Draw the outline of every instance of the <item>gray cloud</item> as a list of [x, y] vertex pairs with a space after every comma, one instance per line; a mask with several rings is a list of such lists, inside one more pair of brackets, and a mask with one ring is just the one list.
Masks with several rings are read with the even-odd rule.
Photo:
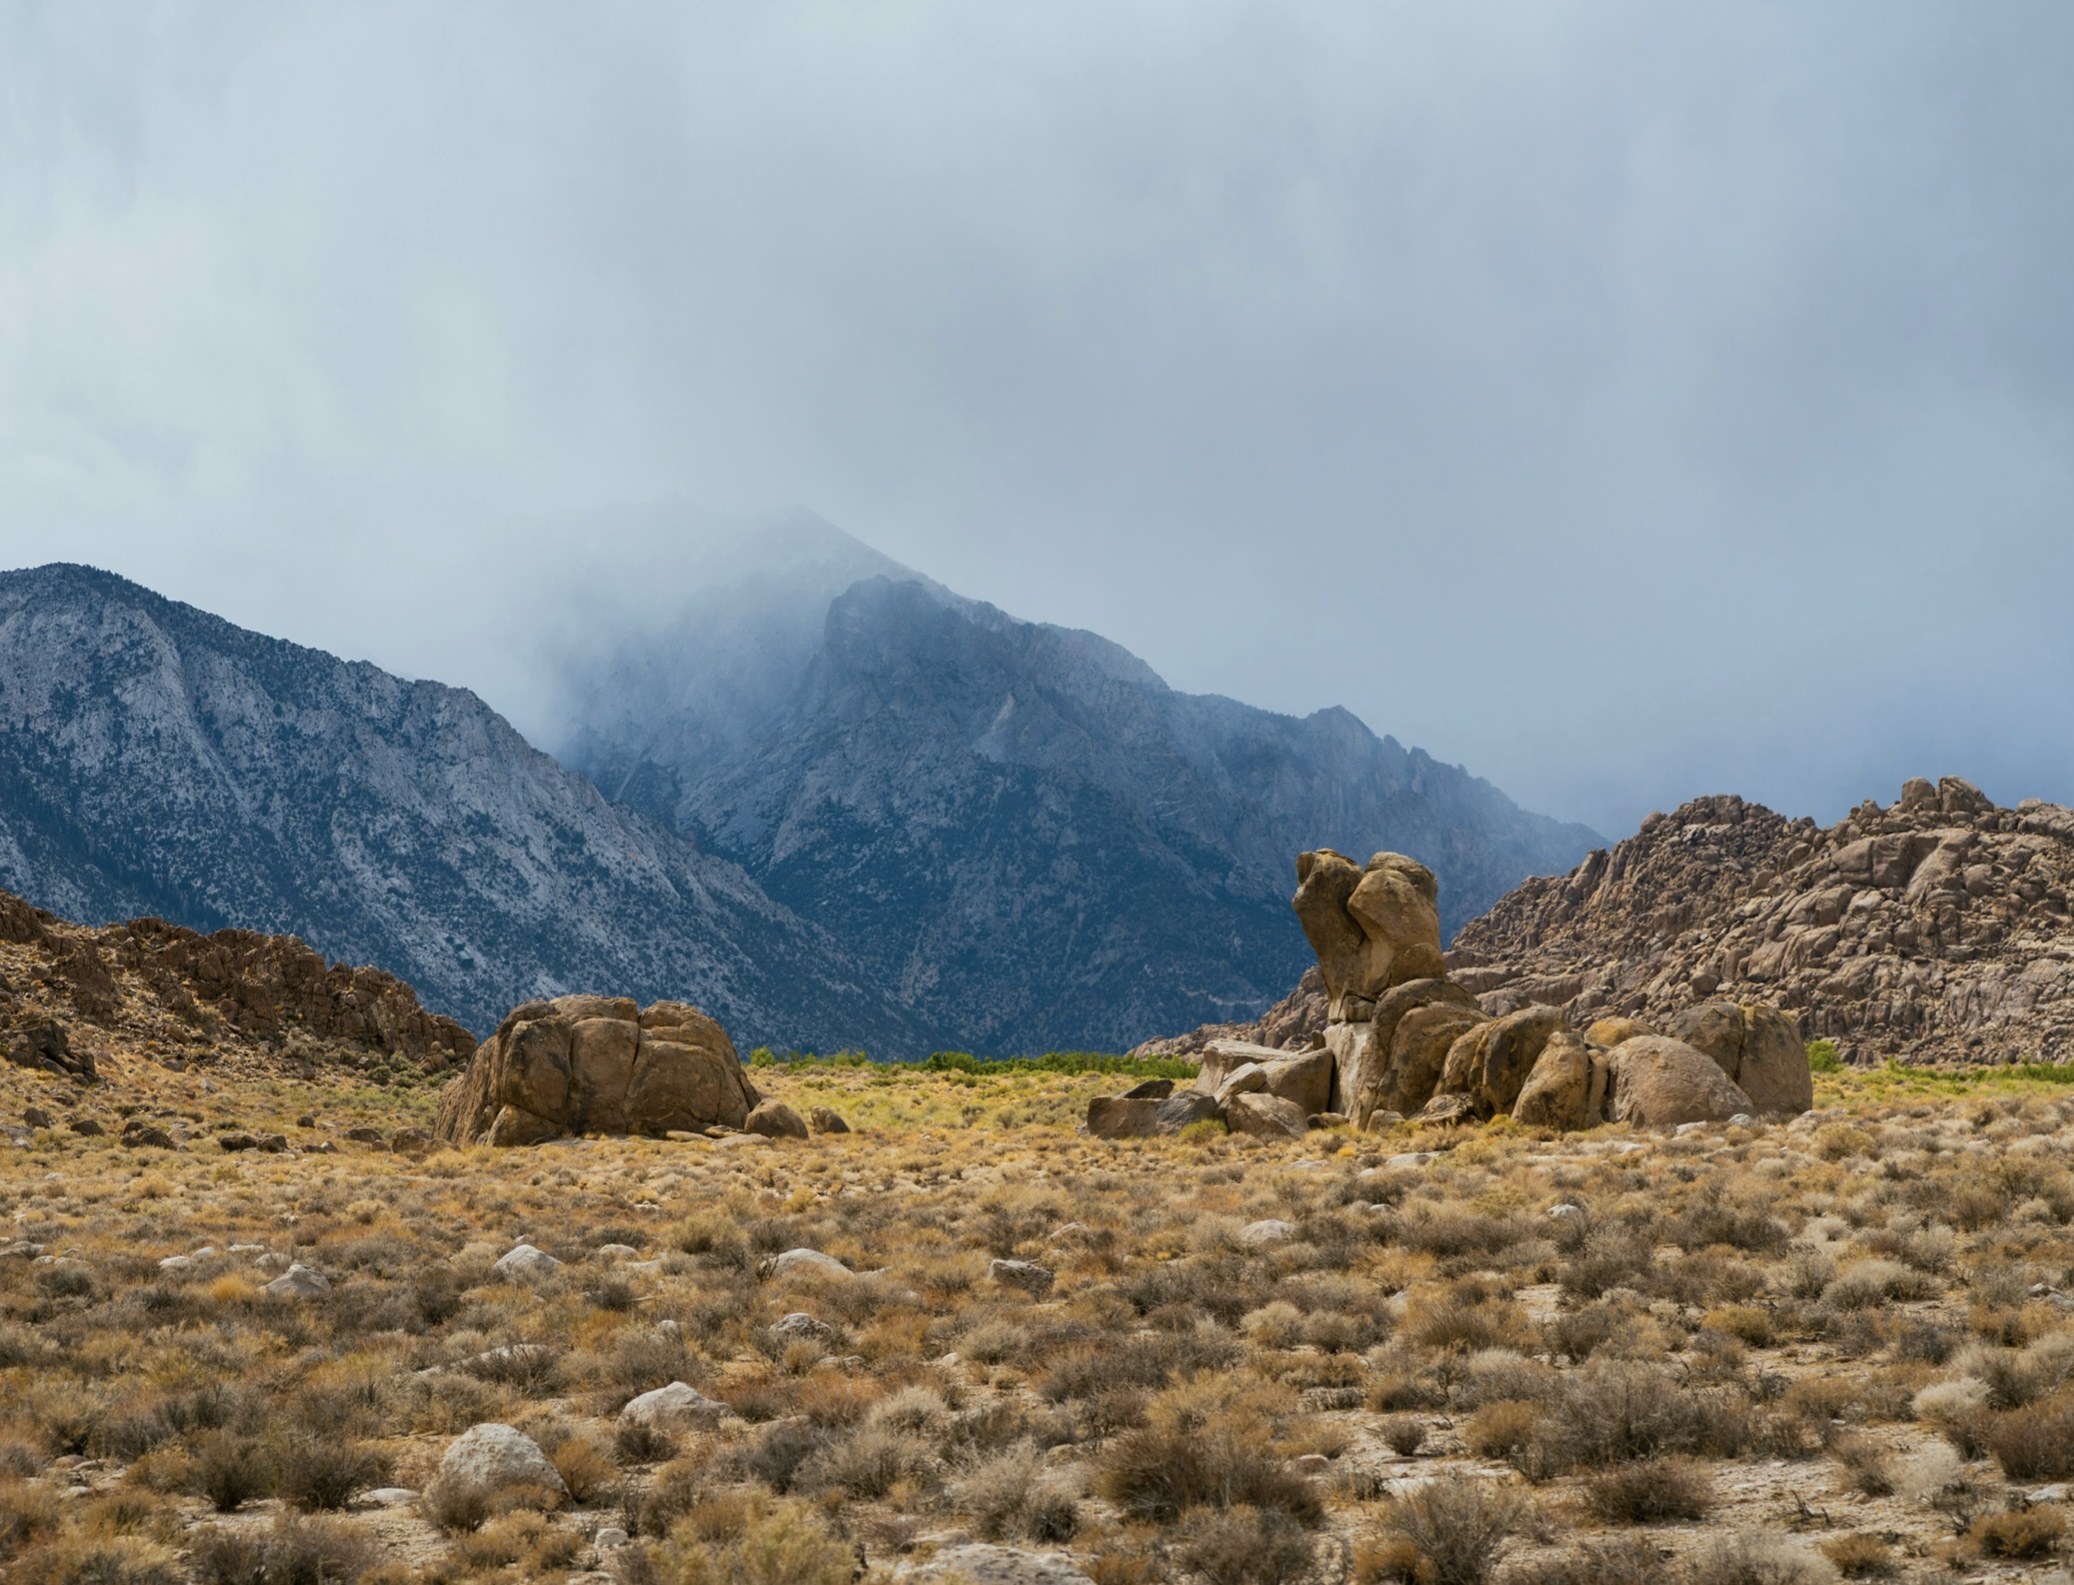
[[2074, 110], [2064, 92], [2074, 17], [2057, 5], [1223, 4], [564, 6], [511, 3], [106, 7], [73, 1], [0, 10], [0, 560], [94, 559], [252, 625], [474, 686], [526, 725], [540, 682], [525, 660], [544, 596], [658, 592], [696, 574], [696, 554], [626, 517], [567, 526], [597, 505], [677, 495], [728, 511], [802, 501], [904, 562], [1022, 615], [1093, 627], [1140, 651], [1176, 683], [1298, 711], [1338, 702], [1552, 812], [1619, 830], [1652, 806], [1719, 789], [1826, 816], [1915, 772], [1972, 774], [1998, 796], [2074, 797], [2073, 303], [2062, 283], [2074, 240]]

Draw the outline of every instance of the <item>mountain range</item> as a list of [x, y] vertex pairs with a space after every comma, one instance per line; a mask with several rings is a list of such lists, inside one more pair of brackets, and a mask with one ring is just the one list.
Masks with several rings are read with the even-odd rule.
[[743, 1043], [910, 1055], [945, 1044], [992, 1051], [1122, 1047], [1161, 1030], [1256, 1013], [1299, 974], [1309, 952], [1287, 904], [1292, 854], [1317, 845], [1411, 851], [1438, 873], [1450, 929], [1528, 876], [1567, 870], [1598, 838], [1520, 810], [1486, 782], [1380, 737], [1340, 709], [1298, 719], [1170, 689], [1138, 658], [1095, 634], [1017, 620], [933, 583], [804, 514], [763, 538], [763, 551], [656, 623], [606, 623], [559, 658], [566, 727], [550, 758], [474, 694], [258, 635], [101, 571], [63, 564], [0, 575], [0, 884], [73, 919], [156, 915], [201, 929], [230, 924], [301, 935], [331, 957], [376, 964], [414, 983], [427, 1005], [483, 1030], [525, 996], [585, 988], [692, 1000], [714, 1012]]

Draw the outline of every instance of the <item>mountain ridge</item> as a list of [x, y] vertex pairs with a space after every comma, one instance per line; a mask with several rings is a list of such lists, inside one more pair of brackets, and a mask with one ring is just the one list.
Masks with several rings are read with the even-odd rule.
[[436, 1005], [483, 1029], [528, 995], [599, 987], [700, 1001], [754, 1042], [928, 1046], [933, 1032], [875, 988], [833, 940], [771, 902], [743, 872], [625, 811], [528, 742], [475, 694], [256, 634], [101, 570], [63, 563], [0, 575], [0, 883], [61, 915], [93, 921], [156, 913], [201, 926], [230, 924], [297, 934], [333, 958], [379, 964], [409, 980]]
[[[827, 603], [822, 639], [783, 702], [765, 701], [754, 728], [669, 718], [669, 690], [655, 695], [652, 720], [636, 733], [637, 703], [618, 700], [620, 728], [581, 732], [566, 757], [601, 785], [741, 865], [782, 903], [853, 944], [904, 998], [969, 1041], [1123, 1047], [1164, 1026], [1256, 1013], [1300, 972], [1309, 951], [1286, 905], [1286, 870], [1295, 852], [1324, 843], [1408, 847], [1441, 873], [1450, 923], [1465, 919], [1529, 872], [1563, 869], [1601, 838], [1520, 810], [1491, 784], [1373, 732], [1342, 708], [1298, 718], [1170, 688], [1141, 658], [1096, 633], [1016, 619], [983, 602], [943, 600], [925, 584], [881, 573], [854, 582]], [[635, 644], [617, 676], [667, 665]]]

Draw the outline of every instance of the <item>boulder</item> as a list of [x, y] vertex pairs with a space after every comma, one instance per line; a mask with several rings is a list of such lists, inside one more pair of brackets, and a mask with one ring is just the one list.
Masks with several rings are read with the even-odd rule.
[[1223, 1120], [1223, 1111], [1214, 1098], [1192, 1090], [1186, 1090], [1154, 1103], [1155, 1133], [1174, 1134], [1198, 1122]]
[[1335, 1099], [1335, 1063], [1331, 1050], [1322, 1048], [1283, 1056], [1263, 1065], [1267, 1076], [1267, 1092], [1293, 1102], [1308, 1114], [1331, 1110]]
[[1250, 1248], [1263, 1248], [1287, 1242], [1295, 1238], [1298, 1229], [1292, 1224], [1280, 1219], [1264, 1219], [1249, 1224], [1242, 1228], [1238, 1235], [1240, 1243]]
[[1560, 1009], [1538, 1004], [1470, 1028], [1450, 1046], [1437, 1089], [1442, 1093], [1467, 1095], [1482, 1113], [1509, 1112], [1548, 1039], [1567, 1024]]
[[1144, 1099], [1163, 1100], [1172, 1094], [1174, 1087], [1174, 1080], [1165, 1078], [1154, 1078], [1146, 1080], [1123, 1093], [1123, 1099]]
[[1363, 868], [1335, 850], [1321, 849], [1298, 856], [1298, 889], [1292, 905], [1318, 958], [1332, 1019], [1346, 1019], [1354, 1001], [1372, 1001], [1394, 986], [1417, 978], [1443, 976], [1437, 905], [1437, 882], [1430, 869], [1402, 855], [1378, 852]]
[[1611, 1092], [1607, 1113], [1612, 1120], [1650, 1128], [1673, 1128], [1687, 1122], [1724, 1121], [1738, 1113], [1753, 1111], [1751, 1100], [1726, 1075], [1711, 1057], [1685, 1042], [1662, 1036], [1641, 1036], [1624, 1042], [1611, 1052]]
[[1638, 1036], [1659, 1034], [1663, 1031], [1635, 1018], [1616, 1016], [1596, 1020], [1586, 1031], [1587, 1043], [1610, 1049]]
[[842, 1116], [830, 1107], [823, 1105], [817, 1105], [809, 1109], [808, 1117], [814, 1132], [824, 1134], [840, 1134], [852, 1132], [850, 1127]]
[[1561, 1029], [1548, 1039], [1521, 1089], [1512, 1111], [1514, 1119], [1525, 1124], [1568, 1131], [1587, 1127], [1600, 1120], [1590, 1113], [1592, 1062], [1586, 1043], [1571, 1031]]
[[1052, 1271], [1034, 1263], [1020, 1260], [997, 1258], [990, 1261], [988, 1276], [994, 1282], [1040, 1296], [1048, 1292], [1054, 1284], [1055, 1275]]
[[846, 1279], [855, 1275], [851, 1269], [835, 1258], [817, 1250], [801, 1247], [785, 1251], [771, 1259], [767, 1264], [768, 1274], [774, 1277], [789, 1276], [818, 1276]]
[[1797, 1024], [1786, 1014], [1773, 1006], [1713, 1000], [1685, 1010], [1671, 1020], [1668, 1035], [1708, 1054], [1721, 1068], [1724, 1074], [1747, 1094], [1758, 1114], [1797, 1114], [1811, 1109], [1813, 1098], [1812, 1076]]
[[1227, 1106], [1233, 1098], [1241, 1094], [1264, 1093], [1268, 1091], [1268, 1077], [1266, 1068], [1260, 1064], [1248, 1062], [1232, 1070], [1218, 1087], [1215, 1098], [1220, 1106]]
[[1095, 1138], [1114, 1140], [1150, 1137], [1163, 1133], [1158, 1116], [1159, 1107], [1168, 1103], [1147, 1098], [1099, 1097], [1088, 1102], [1087, 1131]]
[[806, 1312], [791, 1312], [767, 1328], [772, 1337], [784, 1343], [804, 1341], [825, 1344], [831, 1343], [836, 1335], [835, 1328]]
[[437, 1482], [446, 1492], [491, 1498], [518, 1490], [535, 1489], [556, 1503], [568, 1496], [566, 1485], [552, 1463], [532, 1439], [511, 1426], [499, 1423], [477, 1424], [449, 1445], [439, 1467]]
[[[1259, 1066], [1264, 1070], [1269, 1064], [1286, 1059], [1291, 1054], [1275, 1048], [1234, 1040], [1214, 1040], [1206, 1046], [1201, 1055], [1201, 1064], [1193, 1087], [1204, 1094], [1217, 1095], [1235, 1072], [1246, 1066]], [[1136, 1096], [1140, 1091], [1132, 1090], [1127, 1095]]]
[[548, 1276], [561, 1269], [563, 1262], [530, 1244], [521, 1242], [494, 1263], [491, 1269], [497, 1275], [510, 1280], [534, 1280]]
[[1302, 1139], [1308, 1129], [1308, 1115], [1293, 1102], [1267, 1093], [1250, 1093], [1236, 1096], [1223, 1108], [1226, 1121], [1232, 1132], [1265, 1138]]
[[735, 1413], [727, 1404], [710, 1399], [680, 1380], [639, 1395], [627, 1402], [620, 1412], [619, 1420], [622, 1425], [637, 1425], [668, 1432], [710, 1428]]
[[643, 1010], [626, 998], [567, 996], [515, 1008], [442, 1092], [434, 1129], [440, 1141], [525, 1146], [584, 1131], [662, 1136], [673, 1130], [694, 1132], [715, 1125], [739, 1130], [760, 1100], [724, 1030], [696, 1009], [678, 1002], [659, 1002]]
[[292, 1264], [281, 1276], [263, 1286], [262, 1291], [272, 1297], [288, 1299], [309, 1299], [321, 1297], [329, 1293], [332, 1285], [321, 1273], [312, 1268], [299, 1264]]
[[1098, 1097], [1089, 1103], [1087, 1126], [1092, 1137], [1113, 1140], [1169, 1136], [1198, 1121], [1222, 1119], [1223, 1111], [1215, 1097], [1192, 1089], [1181, 1091], [1164, 1099], [1120, 1097]]
[[1449, 999], [1439, 999], [1408, 1011], [1397, 1022], [1370, 1119], [1378, 1112], [1392, 1111], [1409, 1115], [1423, 1106], [1439, 1086], [1449, 1052], [1457, 1040], [1489, 1021], [1480, 1009]]
[[773, 1099], [762, 1101], [747, 1114], [742, 1127], [747, 1132], [771, 1138], [807, 1139], [810, 1135], [807, 1125], [791, 1107], [780, 1101]]

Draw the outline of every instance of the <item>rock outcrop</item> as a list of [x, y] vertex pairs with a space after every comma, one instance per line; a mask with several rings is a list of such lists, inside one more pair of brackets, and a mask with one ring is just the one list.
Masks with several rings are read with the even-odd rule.
[[[1732, 797], [1705, 798], [1645, 821], [1636, 836], [1590, 856], [1568, 875], [1528, 881], [1455, 937], [1450, 972], [1494, 1011], [1538, 1002], [1562, 1006], [1574, 1022], [1631, 1015], [1722, 1057], [1710, 1031], [1681, 1022], [1695, 1008], [1718, 1001], [1783, 1007], [1800, 1039], [1833, 1038], [1848, 1060], [1959, 1063], [2074, 1060], [2074, 809], [2029, 800], [2005, 810], [1958, 778], [1910, 781], [1889, 807], [1869, 801], [1827, 830]], [[1755, 1073], [1744, 1087], [1766, 1108], [1801, 1092], [1789, 1061], [1784, 1095]], [[1784, 1050], [1776, 1029], [1766, 1049]]]
[[[1261, 1137], [1300, 1137], [1311, 1120], [1343, 1117], [1362, 1130], [1409, 1117], [1432, 1123], [1455, 1123], [1506, 1115], [1533, 1126], [1572, 1130], [1618, 1120], [1649, 1127], [1809, 1110], [1813, 1076], [1793, 1019], [1772, 1006], [1716, 1000], [1684, 1011], [1666, 1032], [1633, 1017], [1602, 1019], [1580, 1033], [1562, 1008], [1544, 999], [1492, 1006], [1453, 976], [1440, 958], [1434, 877], [1403, 855], [1377, 854], [1363, 867], [1330, 850], [1300, 855], [1294, 907], [1318, 955], [1326, 1024], [1300, 1052], [1227, 1038], [1206, 1041], [1192, 1095], [1199, 1107], [1186, 1121], [1219, 1115], [1231, 1130]], [[1097, 1137], [1124, 1138], [1173, 1133], [1186, 1124], [1170, 1100], [1119, 1096], [1091, 1102], [1088, 1127]]]
[[674, 1130], [741, 1129], [760, 1100], [731, 1042], [717, 1023], [686, 1003], [663, 1001], [641, 1009], [631, 999], [575, 995], [523, 1004], [507, 1015], [493, 1037], [476, 1052], [467, 1069], [442, 1090], [435, 1126], [436, 1137], [457, 1144], [524, 1145], [581, 1132], [661, 1135]]

